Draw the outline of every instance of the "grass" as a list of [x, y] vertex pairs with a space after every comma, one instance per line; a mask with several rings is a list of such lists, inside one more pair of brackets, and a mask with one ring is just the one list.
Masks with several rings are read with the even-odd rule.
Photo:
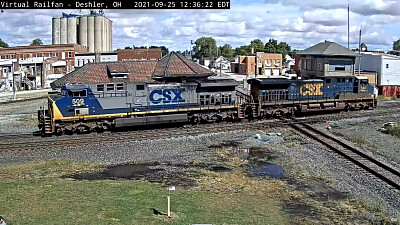
[[395, 96], [391, 97], [379, 96], [377, 97], [377, 101], [385, 101], [396, 100], [397, 98], [398, 97], [393, 97]]
[[96, 164], [80, 163], [65, 161], [43, 161], [38, 163], [0, 167], [0, 210], [8, 225], [19, 224], [144, 224], [190, 224], [197, 223], [228, 224], [291, 224], [290, 219], [282, 210], [276, 199], [288, 199], [298, 194], [288, 191], [284, 182], [278, 181], [257, 181], [246, 178], [241, 171], [234, 171], [227, 173], [218, 173], [203, 171], [197, 187], [189, 190], [179, 190], [171, 193], [172, 211], [177, 214], [171, 219], [163, 219], [153, 214], [152, 208], [166, 213], [166, 188], [159, 184], [145, 181], [113, 180], [77, 180], [60, 177], [64, 175], [98, 170], [103, 167]]
[[355, 136], [350, 138], [351, 141], [359, 146], [367, 145], [368, 143], [363, 137], [359, 136]]
[[400, 138], [400, 127], [388, 127], [387, 130], [388, 133], [393, 136], [398, 137]]

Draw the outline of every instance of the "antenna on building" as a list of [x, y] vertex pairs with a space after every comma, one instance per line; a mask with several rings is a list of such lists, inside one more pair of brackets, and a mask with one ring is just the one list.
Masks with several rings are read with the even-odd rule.
[[361, 42], [362, 30], [362, 26], [361, 24], [359, 35], [359, 55], [360, 53], [359, 58], [359, 63], [358, 74], [360, 77], [361, 65]]
[[349, 42], [350, 36], [350, 26], [349, 28], [350, 15], [349, 0], [348, 1], [348, 49], [350, 49], [350, 40]]

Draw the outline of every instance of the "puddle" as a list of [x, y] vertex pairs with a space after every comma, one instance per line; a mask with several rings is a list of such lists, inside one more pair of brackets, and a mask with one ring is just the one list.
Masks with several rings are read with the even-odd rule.
[[128, 179], [133, 178], [137, 176], [143, 175], [150, 172], [154, 172], [157, 170], [151, 169], [145, 165], [138, 164], [136, 165], [120, 165], [109, 167], [107, 171], [105, 171], [105, 173], [106, 177], [119, 178], [124, 178]]
[[67, 177], [72, 178], [80, 180], [102, 180], [111, 179], [109, 180], [119, 179], [138, 180], [142, 178], [154, 178], [163, 170], [161, 169], [150, 168], [151, 166], [155, 166], [158, 164], [124, 164], [120, 165], [107, 166], [104, 170], [91, 173], [85, 173], [75, 174]]
[[211, 165], [210, 167], [209, 165], [209, 170], [210, 170], [214, 172], [228, 172], [232, 170], [233, 169], [226, 166], [220, 165]]
[[255, 159], [259, 159], [268, 160], [272, 159], [272, 157], [271, 153], [261, 148], [236, 148], [238, 149], [234, 149], [233, 152], [235, 156], [240, 158], [250, 160]]
[[249, 166], [250, 172], [254, 175], [261, 176], [265, 176], [265, 175], [269, 176], [273, 178], [277, 178], [278, 179], [283, 178], [283, 170], [280, 166], [266, 162], [262, 162], [258, 161], [259, 162], [253, 162], [249, 163], [248, 168]]

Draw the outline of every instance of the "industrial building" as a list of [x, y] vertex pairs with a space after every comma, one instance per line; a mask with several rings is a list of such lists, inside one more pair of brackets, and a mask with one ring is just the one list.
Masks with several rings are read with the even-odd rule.
[[105, 14], [100, 11], [99, 13], [92, 11], [88, 14], [67, 14], [63, 13], [62, 17], [52, 19], [52, 44], [78, 44], [87, 47], [89, 52], [107, 52], [112, 51], [112, 21], [103, 15]]
[[161, 59], [162, 55], [162, 51], [161, 48], [152, 48], [148, 49], [124, 49], [118, 50], [118, 61], [126, 61], [145, 60], [156, 60], [154, 61]]
[[89, 63], [108, 62], [113, 62], [118, 61], [118, 53], [116, 52], [99, 52], [97, 53], [89, 52], [87, 53], [75, 53], [75, 69]]
[[359, 67], [358, 63], [360, 62], [360, 70], [366, 72], [373, 72], [377, 73], [377, 85], [379, 89], [380, 94], [386, 97], [400, 97], [400, 56], [379, 53], [367, 52], [362, 52], [359, 60], [357, 60], [356, 68]]
[[86, 52], [89, 50], [82, 46], [75, 44], [60, 44], [58, 45], [48, 45], [26, 46], [0, 48], [0, 91], [11, 90], [14, 81], [18, 89], [35, 89], [39, 87], [48, 87], [49, 83], [50, 82], [74, 70], [75, 64], [75, 56], [76, 52]]
[[243, 75], [256, 75], [256, 77], [263, 77], [278, 76], [282, 74], [282, 54], [266, 53], [261, 52], [257, 52], [254, 56], [238, 56], [235, 58], [235, 62], [231, 63], [231, 72], [236, 73]]

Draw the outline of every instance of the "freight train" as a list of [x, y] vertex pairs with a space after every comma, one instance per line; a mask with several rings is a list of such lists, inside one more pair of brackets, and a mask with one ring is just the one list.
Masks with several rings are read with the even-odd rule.
[[117, 82], [101, 84], [67, 84], [57, 93], [49, 94], [47, 109], [43, 108], [38, 111], [39, 128], [43, 136], [90, 132], [95, 131], [99, 132], [115, 128], [177, 123], [203, 123], [227, 121], [238, 121], [242, 119], [259, 119], [274, 116], [281, 116], [314, 111], [364, 109], [374, 108], [376, 104], [374, 93], [374, 87], [368, 83], [368, 79], [361, 77], [331, 77], [323, 80], [317, 79], [305, 80], [269, 79], [258, 78], [246, 80], [250, 87], [249, 91], [242, 89], [235, 80], [206, 78], [179, 83], [166, 82], [142, 83], [135, 83]]

